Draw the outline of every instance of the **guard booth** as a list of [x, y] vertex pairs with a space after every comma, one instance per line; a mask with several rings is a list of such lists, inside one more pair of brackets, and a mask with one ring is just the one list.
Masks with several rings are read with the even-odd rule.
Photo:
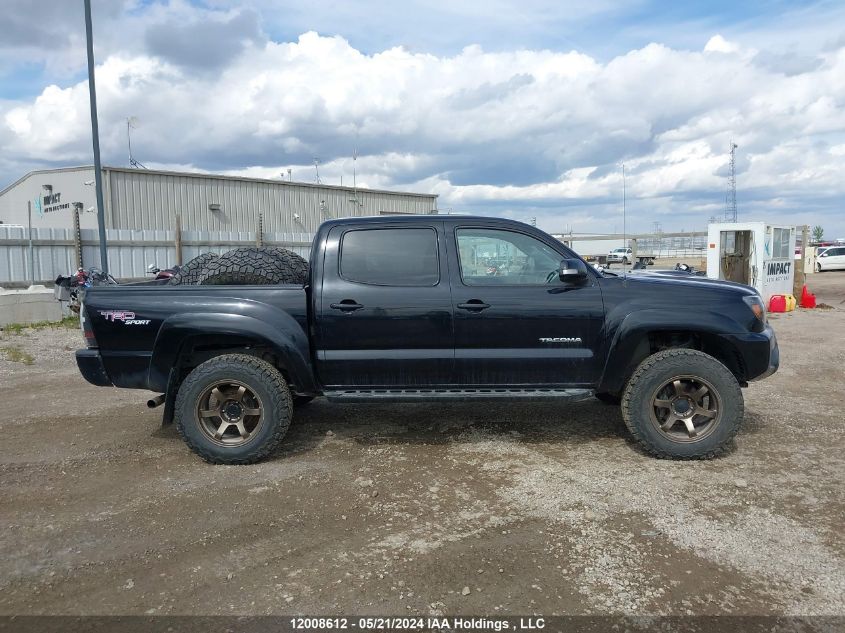
[[708, 228], [707, 273], [708, 278], [738, 282], [754, 287], [760, 294], [767, 305], [772, 295], [781, 294], [792, 294], [796, 262], [795, 258], [796, 230], [794, 226], [769, 224], [762, 222], [742, 223], [711, 223]]

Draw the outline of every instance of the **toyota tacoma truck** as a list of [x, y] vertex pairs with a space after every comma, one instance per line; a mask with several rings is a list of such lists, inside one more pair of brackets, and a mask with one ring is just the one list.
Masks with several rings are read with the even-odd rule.
[[[760, 296], [751, 287], [692, 276], [642, 274], [622, 276], [596, 271], [562, 243], [532, 226], [504, 219], [434, 215], [343, 219], [325, 222], [316, 233], [303, 283], [232, 285], [232, 276], [223, 282], [175, 285], [148, 284], [92, 287], [85, 295], [80, 317], [87, 347], [76, 352], [78, 367], [88, 381], [96, 385], [149, 390], [158, 394], [148, 405], [164, 404], [164, 423], [173, 422], [190, 448], [209, 463], [248, 464], [269, 456], [282, 441], [297, 408], [318, 396], [345, 403], [411, 402], [537, 400], [571, 401], [593, 397], [620, 405], [627, 429], [649, 454], [663, 458], [710, 458], [727, 449], [741, 425], [744, 405], [741, 388], [776, 371], [779, 361], [778, 347]], [[560, 409], [561, 421], [579, 408]]]

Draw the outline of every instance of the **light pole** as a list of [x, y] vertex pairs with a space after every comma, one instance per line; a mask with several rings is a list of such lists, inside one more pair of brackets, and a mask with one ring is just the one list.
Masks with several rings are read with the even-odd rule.
[[94, 164], [100, 253], [101, 268], [105, 274], [109, 272], [105, 224], [101, 166], [96, 96], [92, 25], [90, 0], [84, 0], [87, 47], [88, 76]]

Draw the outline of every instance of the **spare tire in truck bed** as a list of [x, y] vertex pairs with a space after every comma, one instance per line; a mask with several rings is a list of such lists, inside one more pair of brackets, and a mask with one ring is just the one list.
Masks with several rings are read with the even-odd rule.
[[245, 247], [231, 250], [210, 262], [204, 268], [197, 283], [204, 285], [259, 285], [282, 284], [305, 284], [308, 278], [308, 263], [302, 257], [286, 249], [270, 247]]
[[188, 262], [172, 277], [167, 281], [168, 285], [190, 285], [197, 284], [200, 277], [206, 265], [220, 256], [217, 253], [207, 252], [199, 255]]

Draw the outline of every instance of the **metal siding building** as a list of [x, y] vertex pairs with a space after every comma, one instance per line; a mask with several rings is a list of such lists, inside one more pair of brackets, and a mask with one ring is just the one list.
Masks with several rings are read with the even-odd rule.
[[[263, 232], [314, 233], [321, 222], [333, 218], [387, 214], [437, 214], [437, 195], [385, 191], [275, 180], [204, 174], [103, 167], [106, 228], [115, 229], [146, 230], [170, 230], [174, 228], [176, 215], [180, 213], [182, 229], [188, 231], [225, 231], [256, 232], [261, 213]], [[32, 224], [33, 228], [72, 228], [72, 203], [82, 203], [81, 228], [96, 228], [95, 199], [94, 187], [86, 184], [94, 179], [94, 169], [89, 166], [31, 172], [0, 192], [0, 222], [27, 226], [27, 201], [33, 203]], [[53, 198], [59, 193], [58, 201], [45, 204], [45, 185], [50, 185]]]

